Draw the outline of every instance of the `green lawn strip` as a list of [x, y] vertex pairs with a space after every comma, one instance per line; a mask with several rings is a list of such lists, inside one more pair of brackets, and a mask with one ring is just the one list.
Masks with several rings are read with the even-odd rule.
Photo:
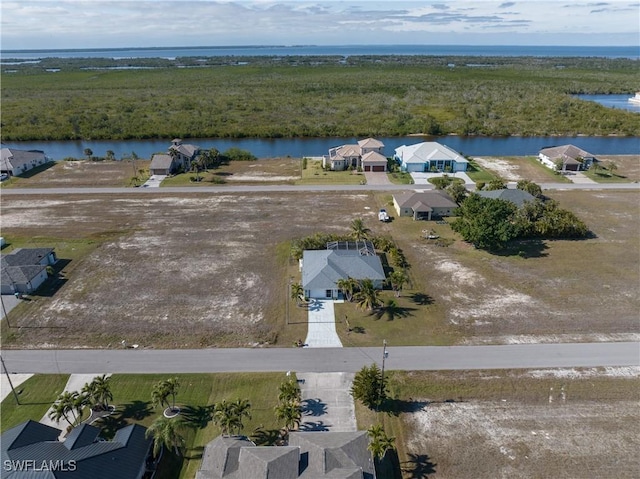
[[387, 175], [392, 184], [413, 184], [413, 180], [409, 172], [392, 172]]
[[488, 171], [481, 168], [476, 162], [471, 159], [469, 159], [468, 167], [465, 173], [475, 182], [482, 181], [487, 183], [496, 178], [496, 176]]
[[360, 183], [365, 180], [364, 174], [355, 174], [349, 170], [341, 171], [324, 171], [320, 161], [309, 160], [307, 164], [307, 168], [302, 169], [302, 178], [294, 183], [303, 185], [308, 184], [362, 184]]
[[[518, 157], [517, 160], [520, 161], [524, 161], [535, 167], [539, 171], [544, 173], [548, 177], [550, 182], [561, 183], [571, 183], [571, 180], [562, 175], [552, 170], [540, 162], [536, 156], [527, 156], [525, 157]], [[545, 181], [536, 181], [536, 183], [541, 183]], [[506, 159], [512, 158], [511, 156]]]
[[[404, 289], [400, 297], [396, 297], [392, 291], [386, 290], [381, 293], [382, 307], [374, 311], [363, 310], [357, 306], [356, 302], [335, 303], [336, 330], [344, 347], [364, 347], [381, 345], [383, 340], [396, 346], [421, 345], [448, 345], [456, 342], [457, 335], [443, 320], [445, 314], [440, 305], [435, 304], [429, 296], [418, 290], [408, 290]], [[396, 302], [397, 307], [388, 307], [387, 303], [390, 299]]]
[[[383, 412], [376, 412], [365, 407], [357, 400], [355, 404], [358, 429], [366, 429], [375, 423], [382, 423], [388, 436], [394, 436], [400, 463], [410, 464], [407, 447], [411, 432], [408, 420], [412, 411], [430, 407], [428, 403], [450, 401], [462, 402], [475, 401], [500, 401], [536, 404], [544, 404], [548, 402], [551, 387], [558, 394], [563, 386], [568, 401], [587, 401], [600, 402], [627, 401], [637, 396], [639, 382], [637, 378], [612, 378], [597, 376], [570, 379], [566, 378], [548, 377], [537, 378], [526, 375], [526, 370], [488, 370], [484, 371], [386, 371], [385, 376], [388, 382], [389, 401], [382, 408]], [[394, 471], [390, 464], [384, 464], [388, 471]], [[411, 471], [404, 471], [411, 478]], [[387, 477], [394, 477], [389, 472]]]
[[111, 381], [113, 397], [113, 402], [117, 407], [117, 413], [104, 423], [108, 435], [113, 433], [115, 429], [127, 424], [136, 423], [148, 426], [162, 414], [161, 408], [152, 408], [151, 397], [153, 387], [161, 380], [173, 377], [178, 377], [180, 385], [175, 403], [182, 408], [181, 418], [186, 419], [190, 425], [182, 430], [185, 440], [184, 457], [182, 461], [171, 454], [166, 455], [159, 478], [173, 478], [177, 477], [192, 478], [199, 467], [204, 446], [220, 434], [220, 430], [210, 421], [210, 406], [222, 400], [248, 399], [251, 404], [251, 419], [246, 420], [243, 433], [249, 436], [257, 443], [264, 444], [280, 428], [273, 411], [277, 403], [278, 385], [286, 379], [283, 373], [271, 373], [257, 374], [248, 373], [244, 374], [193, 374], [113, 375]]
[[[21, 405], [17, 405], [14, 395], [10, 393], [2, 402], [0, 415], [1, 421], [1, 428], [3, 432], [25, 421], [30, 419], [38, 421], [42, 418], [58, 396], [63, 390], [68, 380], [69, 375], [58, 374], [60, 375], [35, 375], [14, 389], [19, 393], [18, 397]], [[66, 423], [62, 421], [61, 426]]]
[[592, 168], [584, 172], [585, 176], [599, 183], [626, 183], [630, 182], [629, 178], [612, 173], [606, 170], [600, 170], [594, 171]]

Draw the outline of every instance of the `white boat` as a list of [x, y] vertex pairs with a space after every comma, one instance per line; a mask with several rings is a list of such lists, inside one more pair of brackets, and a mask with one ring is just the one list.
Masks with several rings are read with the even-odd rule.
[[636, 92], [634, 97], [629, 98], [629, 100], [628, 101], [636, 105], [640, 105], [640, 92]]

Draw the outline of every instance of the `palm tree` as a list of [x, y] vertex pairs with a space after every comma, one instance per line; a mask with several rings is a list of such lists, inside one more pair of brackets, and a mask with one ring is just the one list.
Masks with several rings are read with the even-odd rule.
[[[152, 391], [152, 402], [154, 406], [161, 406], [166, 405], [167, 408], [171, 408], [172, 412], [176, 410], [175, 401], [179, 386], [179, 382], [177, 377], [165, 380], [158, 382]], [[168, 401], [168, 396], [172, 396], [172, 404], [170, 405]]]
[[360, 287], [358, 292], [354, 296], [358, 302], [358, 306], [362, 309], [367, 309], [365, 310], [371, 311], [378, 306], [380, 302], [378, 290], [374, 286], [372, 279], [364, 279], [360, 281]]
[[200, 165], [198, 160], [196, 160], [191, 163], [191, 170], [195, 172], [196, 174], [196, 182], [200, 182], [199, 169], [200, 171]]
[[92, 382], [94, 385], [94, 389], [95, 397], [97, 401], [101, 405], [103, 410], [108, 409], [109, 405], [109, 401], [113, 400], [113, 395], [111, 391], [110, 384], [110, 376], [103, 375], [95, 377]]
[[115, 158], [115, 154], [113, 150], [107, 150], [106, 153], [106, 159], [109, 161], [113, 161]]
[[71, 412], [67, 407], [67, 405], [58, 398], [51, 407], [49, 414], [49, 418], [56, 422], [63, 418], [67, 421], [70, 426], [73, 426], [73, 422], [69, 418], [68, 413]]
[[365, 226], [363, 220], [360, 218], [355, 218], [351, 223], [351, 231], [352, 229], [351, 235], [356, 241], [368, 239], [371, 232], [371, 230]]
[[243, 418], [251, 419], [250, 409], [251, 407], [249, 400], [245, 399], [238, 399], [232, 403], [235, 415], [235, 427], [237, 430], [237, 434], [239, 435], [244, 426], [243, 423]]
[[157, 457], [162, 447], [173, 448], [178, 456], [180, 453], [179, 447], [183, 446], [184, 440], [179, 430], [183, 424], [181, 422], [175, 419], [171, 419], [161, 416], [150, 425], [145, 433], [145, 437], [153, 437], [153, 453], [155, 457]]
[[395, 437], [388, 437], [381, 424], [377, 424], [370, 427], [367, 431], [370, 441], [367, 449], [373, 454], [374, 458], [377, 462], [381, 461], [386, 455], [387, 451], [395, 449]]
[[279, 394], [278, 398], [280, 402], [300, 402], [301, 398], [301, 392], [299, 387], [296, 381], [292, 380], [289, 380], [282, 383], [279, 387]]
[[295, 402], [284, 402], [275, 407], [275, 413], [278, 420], [282, 420], [284, 423], [284, 428], [288, 432], [297, 428], [300, 423], [302, 415], [300, 404]]
[[299, 283], [295, 283], [291, 285], [291, 299], [295, 299], [296, 301], [297, 306], [301, 306], [300, 298], [304, 296], [304, 290], [301, 284]]
[[354, 291], [355, 292], [359, 285], [358, 281], [353, 278], [349, 277], [350, 278], [342, 279], [338, 280], [336, 284], [339, 289], [341, 290], [346, 300], [350, 302], [353, 300]]
[[172, 404], [171, 408], [173, 412], [176, 408], [176, 397], [178, 392], [179, 386], [179, 381], [177, 377], [173, 377], [164, 381], [168, 394], [168, 395], [172, 396]]
[[401, 271], [393, 271], [389, 276], [387, 281], [391, 286], [395, 293], [395, 297], [399, 297], [402, 287], [407, 280], [407, 276]]
[[92, 408], [99, 403], [96, 386], [95, 382], [91, 381], [90, 383], [86, 383], [81, 390], [80, 394], [84, 396], [86, 400]]
[[[58, 420], [62, 417], [72, 426], [78, 423], [82, 413], [82, 408], [86, 403], [86, 399], [77, 392], [65, 391], [59, 395], [52, 407], [52, 411], [49, 416], [53, 419]], [[69, 414], [72, 418], [72, 422], [69, 418]]]
[[222, 435], [229, 435], [231, 430], [237, 427], [236, 409], [234, 403], [230, 403], [224, 400], [214, 405], [213, 420], [216, 425], [221, 428]]

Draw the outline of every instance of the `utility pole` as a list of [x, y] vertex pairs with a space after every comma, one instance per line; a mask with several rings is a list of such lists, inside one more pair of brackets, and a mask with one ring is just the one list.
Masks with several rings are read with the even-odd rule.
[[387, 339], [383, 340], [383, 354], [382, 359], [381, 380], [378, 402], [379, 406], [382, 400], [382, 399], [384, 387], [384, 376], [385, 364], [385, 360], [388, 356], [388, 352], [386, 348], [387, 344], [386, 340]]
[[3, 370], [6, 376], [14, 396], [18, 405], [20, 405], [20, 402], [17, 394], [14, 388], [5, 364], [3, 359], [1, 355], [0, 356], [0, 361], [2, 365]]
[[0, 301], [2, 308], [3, 316], [7, 323], [8, 328], [11, 328], [8, 317], [8, 314], [5, 307], [4, 302], [1, 295], [0, 296]]

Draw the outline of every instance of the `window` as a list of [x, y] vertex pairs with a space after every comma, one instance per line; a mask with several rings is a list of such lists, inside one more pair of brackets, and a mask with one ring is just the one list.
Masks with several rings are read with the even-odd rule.
[[333, 292], [333, 291], [328, 289], [325, 294], [326, 298], [332, 298]]

